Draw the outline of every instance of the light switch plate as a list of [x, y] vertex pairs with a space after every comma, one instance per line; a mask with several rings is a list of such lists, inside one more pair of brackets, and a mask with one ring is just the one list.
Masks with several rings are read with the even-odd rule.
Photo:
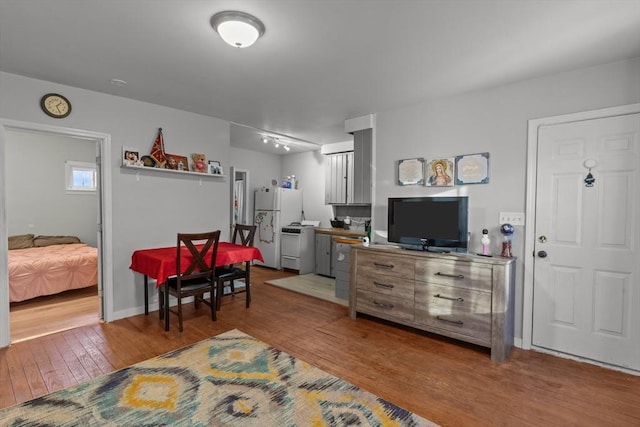
[[503, 224], [508, 223], [514, 226], [521, 226], [525, 225], [525, 214], [521, 212], [499, 212], [499, 224]]

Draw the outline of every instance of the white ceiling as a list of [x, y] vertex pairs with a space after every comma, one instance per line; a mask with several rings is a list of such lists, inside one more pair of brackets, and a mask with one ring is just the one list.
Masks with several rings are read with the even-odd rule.
[[[2, 71], [158, 104], [221, 118], [244, 126], [232, 126], [232, 145], [260, 150], [256, 128], [316, 144], [340, 142], [350, 138], [344, 132], [344, 119], [405, 107], [431, 98], [478, 90], [573, 69], [640, 56], [640, 0], [520, 0], [339, 0], [109, 0], [0, 0], [0, 67]], [[253, 14], [265, 23], [266, 33], [253, 47], [235, 50], [224, 43], [209, 25], [210, 16], [222, 10], [239, 10]], [[109, 84], [113, 78], [128, 82], [123, 88]]]

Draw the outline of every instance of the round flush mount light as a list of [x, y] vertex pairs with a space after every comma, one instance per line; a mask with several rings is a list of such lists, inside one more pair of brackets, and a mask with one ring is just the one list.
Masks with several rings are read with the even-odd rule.
[[211, 25], [226, 43], [234, 47], [241, 48], [245, 48], [251, 46], [260, 37], [264, 34], [265, 30], [264, 24], [257, 18], [247, 13], [236, 11], [224, 11], [216, 14], [211, 18]]

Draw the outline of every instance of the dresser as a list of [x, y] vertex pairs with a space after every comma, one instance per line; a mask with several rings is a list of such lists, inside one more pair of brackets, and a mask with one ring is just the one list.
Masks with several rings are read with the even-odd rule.
[[490, 348], [492, 361], [503, 362], [508, 358], [513, 344], [514, 326], [515, 258], [486, 257], [469, 254], [424, 252], [407, 250], [388, 245], [352, 245], [351, 252], [349, 303], [349, 316], [356, 319], [358, 312], [397, 323]]

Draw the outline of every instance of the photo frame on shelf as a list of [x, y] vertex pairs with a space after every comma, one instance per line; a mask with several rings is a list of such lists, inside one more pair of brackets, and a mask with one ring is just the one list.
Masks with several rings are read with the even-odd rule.
[[142, 162], [139, 149], [130, 147], [122, 146], [122, 164], [128, 166], [143, 166], [143, 162]]
[[407, 185], [424, 185], [424, 158], [411, 158], [398, 161], [398, 185], [406, 186]]
[[490, 155], [488, 152], [456, 156], [455, 160], [456, 164], [456, 185], [477, 184], [487, 184], [489, 181], [489, 161]]
[[445, 187], [454, 186], [455, 168], [455, 158], [441, 158], [429, 160], [426, 166], [428, 177], [425, 186], [441, 186]]
[[211, 174], [218, 174], [218, 175], [222, 174], [222, 170], [220, 161], [214, 160], [209, 160], [208, 163], [208, 173]]
[[188, 164], [189, 166], [188, 158], [185, 156], [174, 154], [165, 153], [166, 161], [165, 165], [165, 169], [168, 169], [182, 171], [188, 171], [189, 169]]

